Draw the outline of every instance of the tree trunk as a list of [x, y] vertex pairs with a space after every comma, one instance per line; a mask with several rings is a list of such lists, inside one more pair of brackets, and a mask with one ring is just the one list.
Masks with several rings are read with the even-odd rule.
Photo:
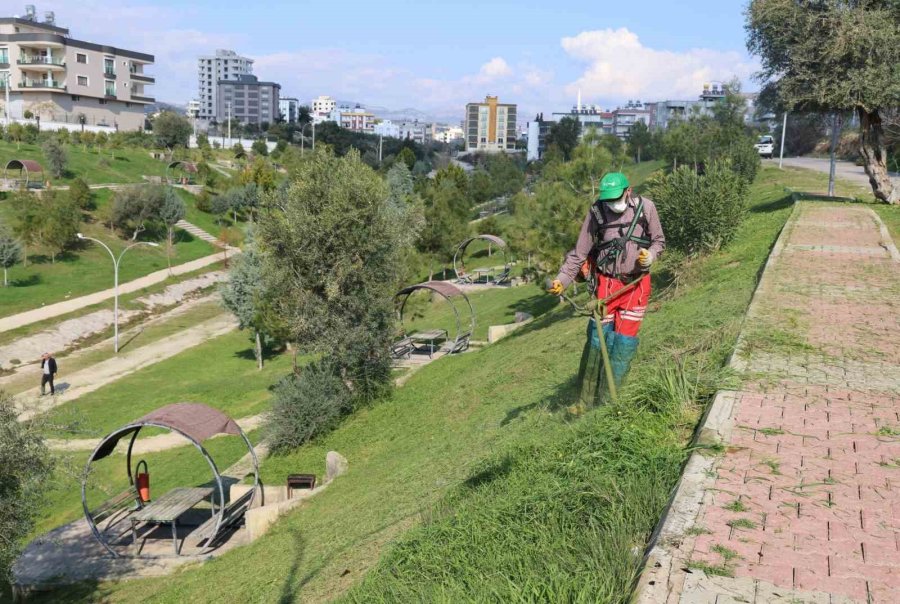
[[167, 266], [170, 276], [172, 275], [171, 268], [171, 256], [173, 244], [173, 234], [174, 226], [167, 226]]
[[835, 192], [836, 157], [836, 150], [841, 130], [842, 120], [839, 113], [835, 112], [832, 117], [831, 129], [830, 160], [828, 194], [829, 197], [835, 197]]
[[261, 370], [263, 369], [263, 362], [261, 341], [260, 332], [257, 330], [255, 330], [255, 351], [258, 364], [258, 369]]
[[8, 270], [7, 267], [4, 266], [4, 287], [7, 287], [8, 285], [8, 281], [7, 274]]
[[882, 121], [878, 110], [869, 112], [862, 108], [858, 108], [861, 132], [860, 143], [860, 152], [864, 160], [864, 167], [874, 194], [877, 199], [890, 204], [900, 203], [900, 187], [894, 187], [887, 169], [887, 152], [884, 142], [884, 134]]

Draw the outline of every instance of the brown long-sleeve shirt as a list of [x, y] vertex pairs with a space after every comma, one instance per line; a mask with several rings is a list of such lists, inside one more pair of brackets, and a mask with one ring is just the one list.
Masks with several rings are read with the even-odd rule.
[[[628, 199], [628, 206], [625, 211], [619, 214], [606, 210], [608, 220], [605, 224], [616, 228], [600, 228], [592, 212], [589, 210], [582, 226], [575, 248], [567, 254], [557, 278], [566, 287], [572, 283], [595, 244], [595, 237], [599, 231], [597, 239], [598, 245], [626, 235], [637, 209], [638, 197]], [[639, 220], [632, 236], [649, 240], [651, 245], [645, 247], [653, 254], [654, 259], [658, 258], [665, 249], [665, 238], [655, 205], [651, 200], [644, 198], [642, 211], [647, 221]], [[612, 267], [604, 267], [604, 271], [617, 275], [621, 274], [628, 275], [638, 273], [641, 269], [637, 262], [641, 246], [636, 242], [628, 240]]]

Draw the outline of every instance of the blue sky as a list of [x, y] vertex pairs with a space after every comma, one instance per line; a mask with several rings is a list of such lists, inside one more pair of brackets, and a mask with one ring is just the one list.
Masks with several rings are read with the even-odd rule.
[[[745, 50], [743, 26], [744, 0], [707, 1], [579, 2], [488, 1], [436, 2], [430, 0], [366, 2], [254, 2], [208, 1], [70, 0], [36, 3], [39, 12], [56, 10], [58, 24], [69, 27], [73, 36], [155, 54], [156, 98], [181, 104], [196, 95], [196, 56], [229, 47], [256, 60], [254, 71], [261, 78], [281, 82], [283, 94], [307, 100], [319, 94], [395, 109], [414, 107], [436, 115], [460, 119], [465, 102], [497, 93], [503, 102], [518, 102], [524, 115], [567, 109], [581, 88], [584, 102], [610, 107], [628, 99], [694, 98], [703, 82], [740, 78], [747, 90], [754, 87], [749, 77], [758, 67]], [[22, 7], [4, 0], [5, 14], [24, 12]]]

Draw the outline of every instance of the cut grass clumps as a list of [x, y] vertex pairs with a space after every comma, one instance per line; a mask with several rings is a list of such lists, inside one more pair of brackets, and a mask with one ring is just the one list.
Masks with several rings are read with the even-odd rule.
[[669, 478], [680, 470], [683, 449], [666, 416], [622, 407], [609, 407], [586, 417], [571, 436], [555, 443], [511, 451], [481, 464], [414, 536], [401, 542], [347, 599], [353, 602], [441, 601], [469, 601], [475, 592], [492, 601], [542, 601], [547, 602], [618, 601], [629, 591], [643, 551], [643, 544], [669, 498]]

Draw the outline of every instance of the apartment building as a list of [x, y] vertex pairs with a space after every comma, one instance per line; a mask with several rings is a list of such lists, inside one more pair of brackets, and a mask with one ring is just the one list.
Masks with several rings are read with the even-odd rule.
[[219, 113], [218, 88], [220, 81], [233, 81], [244, 75], [252, 75], [253, 60], [239, 55], [234, 50], [218, 49], [214, 55], [198, 57], [198, 100], [200, 104], [198, 117], [202, 120], [209, 121], [224, 122], [226, 118], [224, 113]]
[[343, 128], [357, 132], [373, 133], [375, 122], [375, 116], [359, 105], [351, 108], [349, 105], [343, 105], [331, 111], [330, 120], [335, 122]]
[[391, 120], [381, 120], [374, 125], [372, 130], [373, 134], [379, 135], [385, 137], [400, 138], [400, 126]]
[[485, 101], [481, 103], [469, 103], [466, 107], [465, 129], [466, 133], [466, 151], [472, 152], [477, 151], [491, 152], [514, 151], [516, 147], [516, 122], [517, 106], [513, 104], [500, 104], [497, 96], [486, 96]]
[[651, 124], [651, 109], [639, 101], [630, 101], [623, 107], [618, 108], [613, 111], [614, 123], [614, 129], [613, 133], [622, 140], [627, 140], [630, 134], [631, 128], [638, 122], [642, 122], [649, 127]]
[[156, 80], [144, 70], [155, 62], [153, 55], [71, 38], [67, 28], [56, 26], [54, 12], [45, 13], [43, 21], [39, 20], [33, 6], [28, 6], [24, 17], [0, 18], [0, 99], [9, 90], [8, 116], [13, 119], [24, 119], [26, 112], [30, 112], [50, 128], [53, 124], [96, 125], [125, 130], [143, 130], [146, 105], [156, 102], [145, 88]]
[[422, 145], [432, 140], [432, 131], [431, 124], [421, 123], [416, 120], [413, 121], [404, 121], [399, 123], [399, 138], [406, 140], [410, 140]]
[[314, 123], [318, 124], [332, 119], [332, 114], [337, 108], [337, 102], [333, 97], [326, 95], [321, 95], [311, 100], [311, 115]]
[[216, 115], [221, 117], [222, 124], [230, 118], [244, 124], [262, 124], [263, 122], [274, 123], [279, 114], [280, 84], [273, 82], [260, 82], [254, 75], [240, 75], [236, 79], [222, 80], [217, 81], [216, 102]]
[[296, 123], [299, 115], [299, 100], [291, 97], [280, 97], [279, 102], [279, 114], [285, 123]]

